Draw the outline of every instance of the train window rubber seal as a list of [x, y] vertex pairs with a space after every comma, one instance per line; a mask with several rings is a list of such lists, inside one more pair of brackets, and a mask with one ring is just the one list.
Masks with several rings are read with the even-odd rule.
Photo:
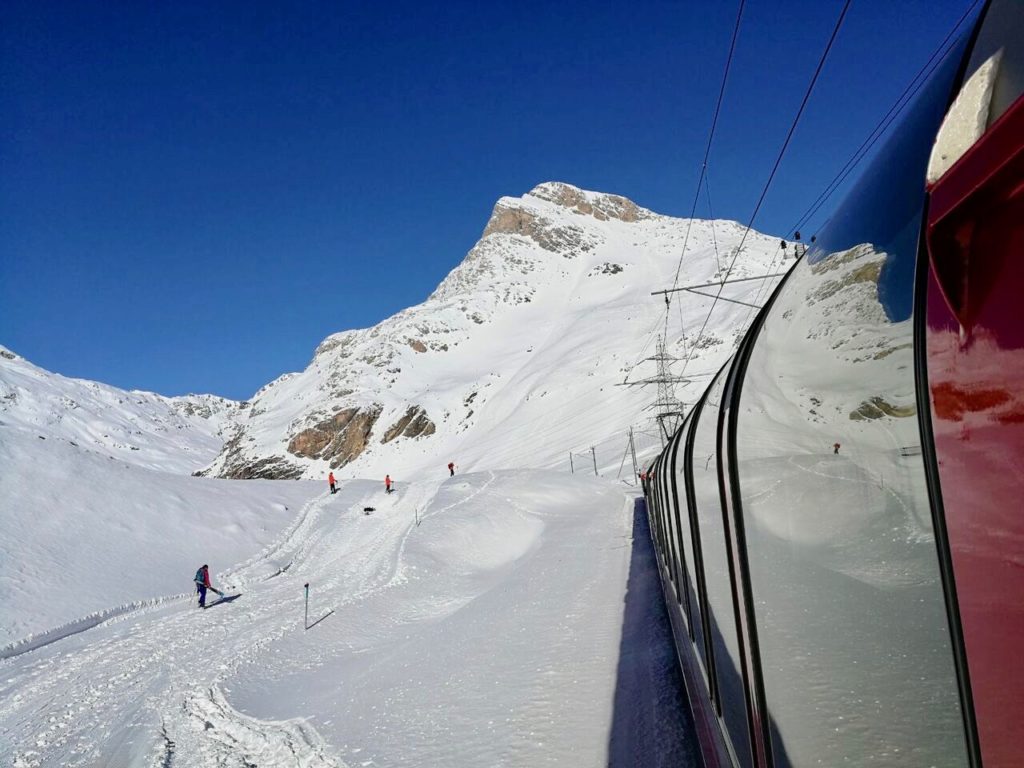
[[701, 623], [707, 669], [709, 694], [718, 717], [722, 716], [721, 701], [717, 681], [717, 674], [710, 621], [710, 609], [708, 601], [701, 542], [699, 520], [697, 516], [695, 487], [692, 471], [696, 429], [711, 387], [710, 383], [692, 411], [693, 417], [687, 432], [684, 450], [684, 475], [687, 497], [687, 504], [691, 522], [691, 536], [694, 549], [695, 569], [700, 614], [698, 618]]
[[[770, 311], [793, 271], [806, 257], [806, 252], [792, 265], [760, 310], [745, 334], [734, 357], [723, 394], [722, 425], [730, 472], [726, 478], [719, 458], [719, 474], [724, 492], [728, 493], [732, 502], [732, 521], [726, 519], [726, 525], [735, 524], [736, 551], [733, 555], [739, 575], [736, 585], [744, 591], [743, 607], [749, 636], [743, 640], [749, 656], [750, 671], [749, 692], [755, 699], [748, 703], [748, 726], [752, 743], [756, 732], [760, 738], [760, 744], [752, 744], [752, 752], [763, 768], [770, 768], [774, 765], [769, 712], [765, 693], [748, 559], [739, 479], [736, 470], [738, 466], [737, 439], [738, 407], [746, 372], [753, 349]], [[734, 606], [738, 614], [741, 607], [734, 594]], [[754, 711], [755, 705], [762, 717], [756, 718]], [[723, 514], [728, 518], [727, 510], [723, 504]], [[749, 676], [744, 663], [744, 677]], [[741, 626], [737, 615], [737, 627]]]
[[687, 617], [690, 618], [690, 607], [687, 563], [683, 543], [683, 539], [677, 477], [675, 469], [679, 452], [679, 445], [683, 438], [681, 426], [672, 437], [667, 448], [667, 458], [670, 497], [675, 502], [673, 506], [675, 517], [676, 541], [673, 548], [678, 552], [678, 559], [675, 564], [677, 569], [677, 603], [684, 608]]

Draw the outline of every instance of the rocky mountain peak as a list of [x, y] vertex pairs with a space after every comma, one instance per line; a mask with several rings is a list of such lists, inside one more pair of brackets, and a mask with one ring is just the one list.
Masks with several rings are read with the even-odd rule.
[[653, 217], [653, 213], [640, 207], [630, 200], [622, 196], [586, 191], [565, 182], [544, 182], [530, 191], [528, 196], [547, 201], [584, 215], [589, 215], [599, 220], [615, 219], [628, 223]]
[[[555, 250], [553, 241], [543, 233], [551, 228], [552, 218], [568, 213], [592, 217], [599, 221], [618, 220], [628, 224], [657, 216], [622, 196], [587, 191], [563, 182], [545, 182], [520, 198], [504, 197], [497, 202], [483, 233], [484, 238], [490, 235], [503, 233], [530, 237], [547, 250]], [[556, 209], [547, 204], [555, 204]]]

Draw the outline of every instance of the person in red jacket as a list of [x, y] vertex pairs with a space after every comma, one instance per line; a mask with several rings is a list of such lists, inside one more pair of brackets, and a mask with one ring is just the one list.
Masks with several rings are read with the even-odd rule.
[[450, 476], [454, 477], [454, 470], [455, 466], [453, 462], [449, 462], [447, 466], [450, 472]]
[[386, 493], [389, 494], [393, 491], [391, 487], [392, 483], [389, 473], [385, 478], [385, 485]]
[[332, 471], [329, 474], [328, 480], [331, 494], [334, 494], [336, 491], [336, 483], [335, 478]]
[[196, 589], [199, 594], [199, 607], [203, 608], [207, 607], [205, 603], [207, 590], [211, 588], [211, 584], [209, 574], [209, 569], [207, 564], [203, 564], [196, 573], [194, 579], [196, 585]]

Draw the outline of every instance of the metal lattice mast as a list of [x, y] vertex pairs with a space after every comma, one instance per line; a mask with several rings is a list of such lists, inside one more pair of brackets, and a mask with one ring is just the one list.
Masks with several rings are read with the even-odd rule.
[[657, 365], [657, 373], [654, 381], [657, 385], [657, 398], [654, 406], [655, 412], [655, 417], [658, 421], [663, 442], [668, 440], [675, 431], [683, 415], [683, 404], [675, 397], [675, 385], [680, 379], [672, 376], [670, 367], [672, 363], [679, 359], [667, 354], [665, 336], [660, 336], [657, 343], [657, 352], [653, 359]]

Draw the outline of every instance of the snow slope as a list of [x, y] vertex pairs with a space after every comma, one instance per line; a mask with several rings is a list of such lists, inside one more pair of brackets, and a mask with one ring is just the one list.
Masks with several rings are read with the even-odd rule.
[[263, 548], [290, 524], [301, 505], [324, 487], [320, 483], [255, 481], [247, 483], [189, 477], [147, 469], [53, 438], [44, 441], [30, 434], [5, 430], [0, 441], [0, 546], [0, 658], [17, 642], [22, 647], [75, 631], [122, 610], [128, 604], [185, 593], [198, 566], [207, 561], [215, 572]]
[[[619, 462], [628, 426], [648, 419], [653, 389], [617, 387], [631, 372], [633, 381], [656, 374], [653, 362], [637, 363], [652, 354], [654, 333], [664, 328], [665, 304], [650, 292], [672, 286], [678, 269], [679, 286], [721, 280], [745, 231], [737, 222], [688, 220], [657, 215], [623, 198], [550, 182], [521, 197], [499, 199], [481, 239], [427, 300], [370, 328], [334, 334], [323, 341], [306, 370], [284, 376], [258, 391], [238, 420], [239, 427], [208, 473], [231, 477], [324, 477], [330, 468], [340, 477], [412, 477], [440, 471], [452, 459], [465, 470], [508, 467], [565, 467], [569, 450], [586, 449], [614, 436], [614, 448], [598, 462]], [[752, 314], [748, 307], [719, 301], [687, 371], [701, 377], [722, 365]], [[776, 239], [751, 231], [735, 261], [734, 278], [777, 272], [789, 266]], [[690, 356], [685, 329], [701, 328], [713, 299], [677, 293], [672, 304], [669, 355]], [[723, 294], [749, 302], [763, 301], [775, 280], [730, 285]], [[702, 383], [693, 386], [690, 402], [698, 397]]]
[[109, 456], [133, 465], [179, 474], [189, 474], [209, 462], [223, 446], [223, 435], [231, 416], [242, 404], [212, 395], [194, 395], [170, 398], [148, 392], [127, 391], [96, 382], [65, 377], [40, 368], [0, 345], [0, 443], [13, 432], [68, 443], [81, 450]]
[[[317, 766], [606, 764], [632, 530], [632, 499], [600, 479], [534, 471], [480, 473], [406, 486], [388, 498], [374, 481], [348, 481], [337, 495], [324, 494], [303, 507], [296, 525], [275, 546], [219, 578], [242, 593], [236, 600], [201, 612], [187, 596], [137, 608], [93, 629], [0, 662], [0, 763], [21, 766], [60, 765]], [[309, 630], [304, 629], [303, 584], [310, 583]]]
[[[498, 202], [480, 242], [426, 301], [370, 329], [328, 336], [305, 371], [272, 381], [245, 404], [204, 396], [166, 398], [53, 375], [0, 347], [0, 728], [1, 765], [421, 765], [606, 764], [632, 525], [628, 487], [568, 473], [567, 453], [584, 451], [605, 477], [620, 475], [627, 426], [648, 419], [653, 390], [615, 385], [654, 374], [652, 339], [665, 325], [664, 304], [649, 294], [678, 280], [683, 285], [720, 279], [743, 233], [736, 222], [691, 222], [660, 216], [620, 198], [553, 183]], [[689, 402], [727, 357], [752, 314], [746, 307], [719, 302], [696, 349], [685, 334], [670, 334], [669, 354], [691, 358]], [[238, 600], [200, 614], [188, 602], [191, 574], [208, 561], [217, 580], [243, 590]], [[782, 270], [777, 241], [751, 232], [732, 277]], [[704, 323], [712, 299], [681, 294], [671, 303], [669, 324], [691, 329]], [[724, 293], [749, 302], [763, 301], [774, 280], [729, 286]], [[246, 482], [187, 476], [213, 461], [206, 473], [228, 477], [305, 477], [318, 483], [265, 480]], [[301, 584], [314, 584], [310, 630], [300, 629]], [[323, 495], [323, 477], [331, 466], [347, 483], [339, 496]], [[398, 481], [398, 494], [383, 499], [378, 480], [387, 471]], [[655, 451], [658, 439], [649, 437], [639, 456]], [[459, 476], [447, 479], [447, 461], [459, 464]]]

